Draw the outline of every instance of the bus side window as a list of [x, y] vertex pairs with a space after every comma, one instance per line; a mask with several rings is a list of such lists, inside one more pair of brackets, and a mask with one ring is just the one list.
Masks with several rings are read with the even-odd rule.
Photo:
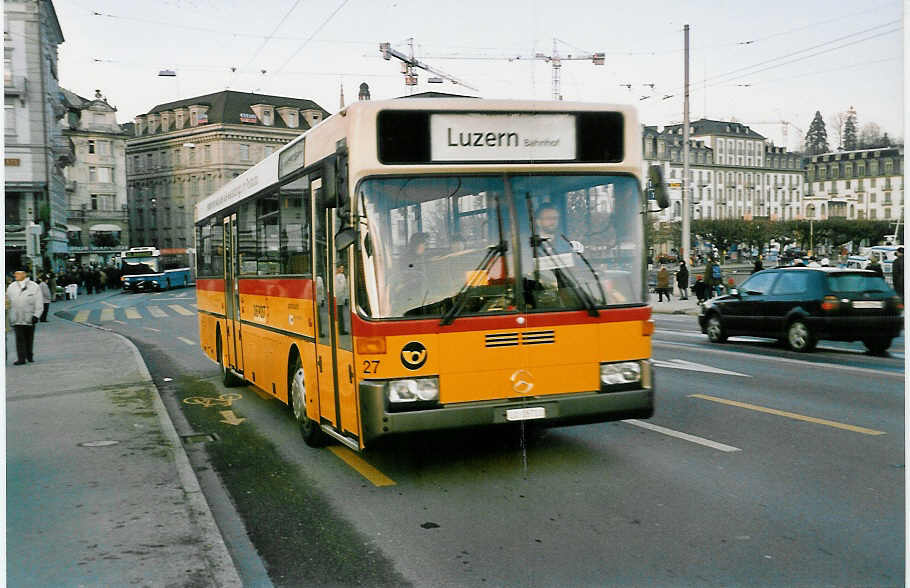
[[309, 245], [310, 239], [309, 213], [310, 209], [310, 194], [308, 182], [308, 178], [305, 176], [281, 187], [280, 200], [281, 204], [280, 213], [280, 248], [281, 274], [310, 275], [312, 271], [312, 259]]

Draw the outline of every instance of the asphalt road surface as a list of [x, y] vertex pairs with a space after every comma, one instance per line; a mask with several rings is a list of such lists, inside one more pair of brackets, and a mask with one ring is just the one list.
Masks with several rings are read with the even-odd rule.
[[[318, 450], [306, 447], [282, 403], [259, 396], [252, 388], [231, 388], [241, 396], [230, 408], [248, 426], [270, 442], [332, 506], [322, 524], [336, 524], [338, 516], [360, 533], [365, 550], [379, 550], [406, 580], [418, 586], [763, 585], [900, 585], [904, 578], [904, 341], [898, 338], [885, 358], [867, 355], [860, 344], [822, 343], [814, 354], [795, 354], [767, 340], [736, 338], [725, 344], [710, 344], [691, 316], [657, 315], [654, 339], [658, 410], [652, 419], [554, 429], [530, 436], [517, 429], [412, 436], [393, 440], [358, 456], [337, 445]], [[149, 365], [156, 382], [185, 375], [214, 382], [218, 368], [199, 350], [193, 289], [154, 294], [118, 295], [67, 316], [119, 331], [162, 358]], [[261, 578], [262, 571], [240, 561], [245, 578]], [[299, 578], [300, 583], [332, 584], [332, 578]], [[234, 559], [251, 559], [248, 546], [238, 546]], [[243, 521], [246, 527], [269, 524], [265, 521]], [[272, 571], [271, 554], [260, 552]], [[226, 425], [220, 436], [235, 430]]]

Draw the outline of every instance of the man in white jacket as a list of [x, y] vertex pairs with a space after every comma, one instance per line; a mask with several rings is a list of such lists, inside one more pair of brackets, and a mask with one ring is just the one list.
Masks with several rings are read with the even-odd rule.
[[15, 272], [15, 280], [7, 289], [7, 296], [9, 303], [8, 318], [15, 331], [17, 354], [17, 361], [13, 364], [20, 365], [34, 361], [33, 356], [34, 328], [43, 311], [43, 297], [37, 284], [28, 279], [27, 274], [23, 269]]

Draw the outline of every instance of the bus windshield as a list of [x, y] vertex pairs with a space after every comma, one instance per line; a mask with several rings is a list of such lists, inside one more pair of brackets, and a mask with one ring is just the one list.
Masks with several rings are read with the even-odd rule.
[[138, 275], [155, 274], [160, 273], [160, 258], [156, 257], [146, 257], [142, 258], [133, 257], [122, 260], [122, 275]]
[[368, 179], [362, 183], [358, 196], [362, 210], [360, 291], [367, 294], [360, 311], [371, 318], [418, 317], [442, 317], [444, 321], [459, 316], [559, 310], [590, 310], [616, 305], [642, 303], [642, 227], [640, 189], [634, 177], [615, 175], [522, 175], [508, 176], [450, 176]]

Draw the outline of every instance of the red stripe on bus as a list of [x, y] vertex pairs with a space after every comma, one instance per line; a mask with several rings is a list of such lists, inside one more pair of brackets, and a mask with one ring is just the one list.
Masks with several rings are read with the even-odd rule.
[[198, 278], [196, 281], [196, 286], [197, 290], [211, 291], [224, 292], [224, 279], [216, 279]]
[[[351, 318], [355, 336], [384, 336], [475, 331], [486, 331], [525, 328], [538, 328], [554, 326], [616, 322], [643, 321], [651, 318], [651, 306], [638, 307], [600, 310], [598, 317], [592, 317], [585, 310], [520, 315], [474, 316], [457, 318], [452, 325], [441, 326], [439, 318], [401, 321], [387, 321], [377, 322], [365, 320], [356, 315]], [[525, 324], [519, 324], [517, 320], [521, 315], [526, 318]]]
[[314, 296], [313, 289], [313, 280], [309, 278], [240, 278], [238, 281], [239, 293], [244, 294], [313, 300]]

